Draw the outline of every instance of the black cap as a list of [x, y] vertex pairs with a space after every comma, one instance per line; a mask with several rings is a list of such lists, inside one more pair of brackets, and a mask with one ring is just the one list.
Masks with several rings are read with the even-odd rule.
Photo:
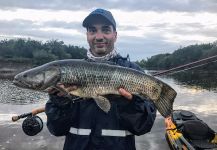
[[200, 120], [187, 120], [189, 121], [185, 121], [185, 122], [182, 128], [183, 128], [183, 134], [186, 138], [190, 140], [190, 141], [194, 146], [195, 147], [202, 149], [206, 149], [217, 148], [217, 145], [213, 143], [209, 142], [215, 137], [215, 132], [205, 123]]
[[83, 24], [82, 22], [83, 27], [87, 27], [86, 28], [88, 27], [98, 20], [101, 20], [106, 23], [113, 26], [116, 31], [116, 23], [113, 16], [111, 12], [100, 8], [97, 9], [92, 12], [84, 19]]

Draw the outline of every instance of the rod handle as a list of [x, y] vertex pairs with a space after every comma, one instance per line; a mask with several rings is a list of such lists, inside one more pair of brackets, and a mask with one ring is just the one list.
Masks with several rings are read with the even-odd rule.
[[42, 108], [37, 108], [32, 110], [31, 112], [22, 114], [20, 115], [12, 116], [12, 120], [13, 122], [17, 121], [22, 118], [29, 117], [27, 116], [32, 116], [36, 115], [45, 111], [45, 107], [40, 107]]

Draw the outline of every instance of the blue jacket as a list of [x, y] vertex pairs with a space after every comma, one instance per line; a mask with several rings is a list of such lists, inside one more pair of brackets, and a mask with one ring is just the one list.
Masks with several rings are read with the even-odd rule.
[[[108, 99], [110, 100], [111, 104], [111, 110], [107, 113], [103, 112], [96, 104], [94, 100], [83, 100], [75, 102], [68, 102], [66, 97], [59, 97], [56, 95], [50, 95], [50, 100], [47, 102], [45, 111], [47, 115], [47, 126], [49, 130], [53, 135], [58, 136], [66, 136], [64, 147], [64, 150], [135, 150], [135, 139], [134, 135], [141, 135], [146, 133], [150, 131], [153, 125], [156, 115], [156, 110], [152, 102], [148, 101], [141, 97], [137, 95], [133, 95], [133, 100], [129, 102], [128, 100], [121, 96], [108, 95]], [[139, 66], [122, 57], [118, 55], [117, 57], [116, 57], [109, 61], [118, 65], [136, 69], [141, 70]], [[61, 104], [57, 102], [61, 102], [67, 101], [67, 104]]]

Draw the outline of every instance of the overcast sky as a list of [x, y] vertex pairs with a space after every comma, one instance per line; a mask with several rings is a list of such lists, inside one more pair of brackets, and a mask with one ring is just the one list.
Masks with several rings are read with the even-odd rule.
[[207, 43], [212, 42], [217, 40], [217, 0], [134, 0], [52, 0], [0, 0], [0, 39], [11, 38], [30, 38], [42, 41], [45, 41], [53, 39], [64, 41], [64, 43], [88, 48], [86, 41], [85, 29], [81, 25], [84, 18], [92, 11], [97, 8], [109, 9], [113, 14], [117, 23], [118, 39], [116, 45], [118, 52], [125, 56], [130, 53], [131, 60], [140, 60], [161, 53], [170, 53], [179, 48], [193, 44]]

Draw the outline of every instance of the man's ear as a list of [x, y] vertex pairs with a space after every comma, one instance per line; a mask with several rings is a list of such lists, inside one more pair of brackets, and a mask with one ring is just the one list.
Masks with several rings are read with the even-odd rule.
[[115, 42], [117, 39], [117, 31], [115, 31], [114, 35], [115, 33]]

